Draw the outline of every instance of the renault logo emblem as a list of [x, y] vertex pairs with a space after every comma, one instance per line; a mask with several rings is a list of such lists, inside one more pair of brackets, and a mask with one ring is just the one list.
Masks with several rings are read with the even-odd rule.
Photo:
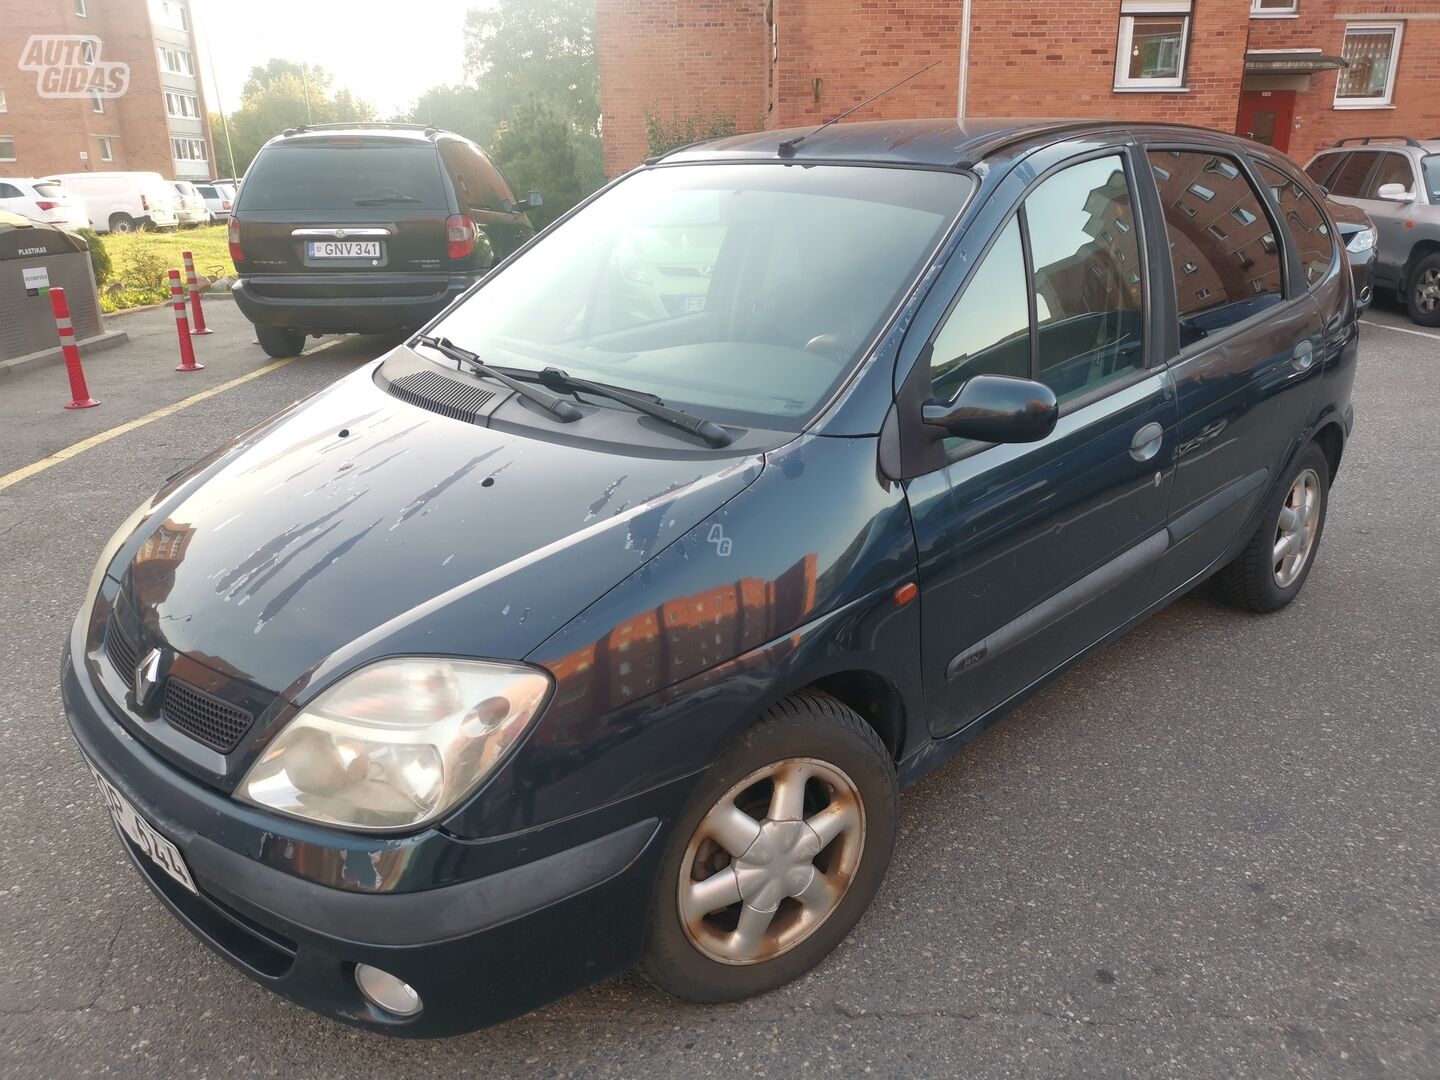
[[162, 656], [160, 648], [151, 650], [137, 665], [135, 671], [134, 691], [137, 707], [141, 709], [148, 708], [160, 683], [160, 672]]

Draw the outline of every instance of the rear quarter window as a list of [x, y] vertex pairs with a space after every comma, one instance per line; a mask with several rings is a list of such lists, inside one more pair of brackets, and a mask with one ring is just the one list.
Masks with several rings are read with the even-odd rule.
[[358, 206], [386, 206], [398, 212], [410, 209], [442, 210], [449, 207], [437, 151], [432, 144], [394, 142], [351, 145], [318, 140], [272, 146], [261, 153], [246, 174], [238, 209], [249, 211], [308, 211], [348, 209]]

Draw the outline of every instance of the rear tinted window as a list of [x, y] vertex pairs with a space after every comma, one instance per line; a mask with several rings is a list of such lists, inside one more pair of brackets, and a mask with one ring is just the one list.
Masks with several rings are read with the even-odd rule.
[[1149, 155], [1160, 191], [1173, 266], [1182, 346], [1188, 345], [1282, 301], [1281, 254], [1260, 197], [1235, 162], [1224, 156], [1196, 151], [1151, 151]]
[[1327, 185], [1332, 194], [1347, 197], [1361, 197], [1363, 184], [1375, 160], [1376, 152], [1353, 152], [1346, 160], [1344, 164], [1332, 177]]
[[1318, 157], [1307, 166], [1305, 170], [1308, 176], [1318, 184], [1328, 187], [1330, 179], [1336, 168], [1347, 155], [1343, 154], [1331, 154]]
[[275, 146], [262, 152], [246, 174], [240, 210], [310, 210], [346, 209], [375, 200], [374, 205], [421, 209], [444, 209], [448, 205], [436, 150], [432, 145], [395, 143], [348, 146], [316, 141]]
[[1279, 207], [1285, 227], [1294, 242], [1305, 272], [1307, 284], [1312, 284], [1324, 277], [1332, 265], [1335, 255], [1334, 243], [1328, 222], [1320, 208], [1298, 184], [1269, 163], [1261, 161], [1256, 163], [1262, 179], [1269, 186], [1276, 203]]
[[212, 199], [217, 197], [215, 188], [211, 186], [197, 186], [198, 192], [205, 198]]
[[34, 185], [34, 190], [39, 197], [43, 198], [58, 198], [65, 194], [63, 188], [58, 184], [41, 182]]

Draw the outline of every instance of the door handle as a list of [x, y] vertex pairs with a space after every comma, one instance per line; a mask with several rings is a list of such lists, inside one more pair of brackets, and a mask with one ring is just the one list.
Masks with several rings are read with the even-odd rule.
[[1164, 432], [1163, 426], [1157, 422], [1150, 422], [1140, 428], [1132, 438], [1129, 453], [1135, 460], [1143, 462], [1152, 459], [1159, 451], [1163, 442]]
[[1307, 339], [1298, 344], [1294, 351], [1291, 362], [1295, 369], [1300, 372], [1304, 372], [1310, 369], [1314, 361], [1314, 347], [1311, 341]]

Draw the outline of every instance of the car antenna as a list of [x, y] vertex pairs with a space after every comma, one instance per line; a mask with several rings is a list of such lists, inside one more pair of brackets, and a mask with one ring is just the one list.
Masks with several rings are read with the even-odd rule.
[[814, 130], [782, 141], [777, 148], [778, 155], [782, 157], [792, 156], [796, 148], [801, 142], [849, 116], [922, 74], [940, 63], [938, 59], [907, 76], [903, 79], [822, 124]]

